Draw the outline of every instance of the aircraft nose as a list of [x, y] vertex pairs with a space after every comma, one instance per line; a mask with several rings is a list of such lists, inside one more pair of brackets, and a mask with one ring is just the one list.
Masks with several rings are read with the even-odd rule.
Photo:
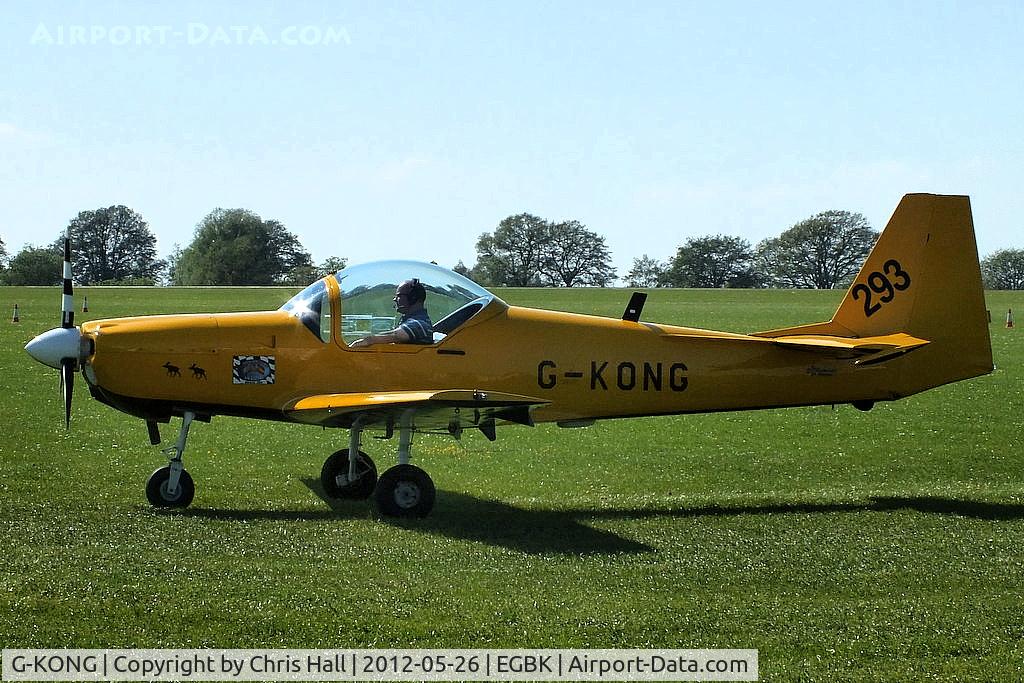
[[73, 358], [76, 362], [80, 360], [81, 335], [78, 327], [70, 328], [54, 328], [32, 339], [25, 347], [25, 351], [36, 360], [53, 368], [60, 369], [62, 359]]

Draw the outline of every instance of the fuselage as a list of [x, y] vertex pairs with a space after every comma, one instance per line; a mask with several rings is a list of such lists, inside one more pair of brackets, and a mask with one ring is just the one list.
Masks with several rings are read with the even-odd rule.
[[287, 311], [140, 317], [91, 321], [82, 326], [82, 335], [92, 341], [93, 354], [86, 362], [86, 377], [96, 397], [125, 412], [161, 421], [188, 408], [204, 413], [287, 419], [289, 408], [307, 395], [449, 389], [479, 389], [536, 397], [546, 402], [532, 413], [534, 421], [566, 421], [886, 399], [899, 395], [886, 379], [893, 377], [893, 365], [853, 369], [850, 363], [799, 350], [780, 348], [767, 339], [729, 333], [509, 306], [494, 298], [485, 308], [433, 345], [381, 345], [350, 350], [336, 328], [325, 341]]

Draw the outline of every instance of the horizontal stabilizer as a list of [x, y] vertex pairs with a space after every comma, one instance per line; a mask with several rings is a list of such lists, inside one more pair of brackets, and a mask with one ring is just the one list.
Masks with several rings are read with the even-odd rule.
[[[712, 340], [719, 341], [728, 340], [733, 343], [768, 344], [815, 353], [835, 358], [855, 359], [854, 365], [868, 365], [889, 360], [926, 345], [931, 342], [903, 333], [866, 337], [845, 337], [820, 334], [802, 334], [771, 337], [766, 332], [755, 335], [739, 335], [723, 333], [665, 334], [661, 338], [678, 341], [691, 340]], [[808, 325], [804, 330], [812, 328]]]
[[830, 354], [853, 355], [859, 356], [854, 363], [858, 365], [873, 364], [891, 359], [928, 344], [927, 340], [919, 339], [903, 333], [860, 338], [851, 338], [824, 336], [800, 335], [775, 338], [770, 340], [773, 344], [785, 347]]

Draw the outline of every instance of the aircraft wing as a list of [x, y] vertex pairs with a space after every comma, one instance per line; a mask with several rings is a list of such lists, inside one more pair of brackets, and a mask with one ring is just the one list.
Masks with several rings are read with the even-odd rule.
[[405, 411], [414, 410], [414, 422], [418, 428], [452, 428], [479, 427], [491, 438], [495, 421], [508, 421], [532, 426], [531, 409], [549, 403], [545, 400], [528, 396], [474, 389], [447, 389], [383, 392], [325, 394], [301, 398], [283, 411], [292, 419], [301, 422], [332, 427], [349, 427], [358, 419], [362, 426], [383, 425], [394, 426]]
[[709, 338], [718, 339], [728, 338], [732, 341], [756, 343], [768, 343], [786, 348], [792, 348], [838, 358], [853, 359], [855, 365], [869, 365], [886, 361], [892, 359], [928, 344], [928, 340], [920, 339], [904, 333], [899, 333], [869, 337], [843, 337], [814, 334], [800, 334], [769, 337], [767, 332], [749, 336], [733, 335], [726, 337], [718, 335], [663, 335], [677, 339]]

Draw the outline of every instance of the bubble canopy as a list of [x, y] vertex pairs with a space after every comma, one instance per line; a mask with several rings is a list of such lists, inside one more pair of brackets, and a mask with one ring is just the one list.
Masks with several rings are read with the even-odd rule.
[[[418, 279], [426, 291], [425, 306], [435, 326], [435, 343], [498, 298], [484, 288], [461, 275], [437, 265], [408, 260], [389, 260], [361, 264], [338, 271], [335, 275], [341, 291], [340, 313], [340, 335], [346, 344], [365, 336], [393, 329], [399, 324], [401, 316], [395, 309], [393, 300], [397, 287], [407, 280]], [[281, 308], [294, 314], [326, 342], [330, 335], [330, 306], [326, 304], [327, 290], [322, 280], [311, 285], [291, 299]]]

